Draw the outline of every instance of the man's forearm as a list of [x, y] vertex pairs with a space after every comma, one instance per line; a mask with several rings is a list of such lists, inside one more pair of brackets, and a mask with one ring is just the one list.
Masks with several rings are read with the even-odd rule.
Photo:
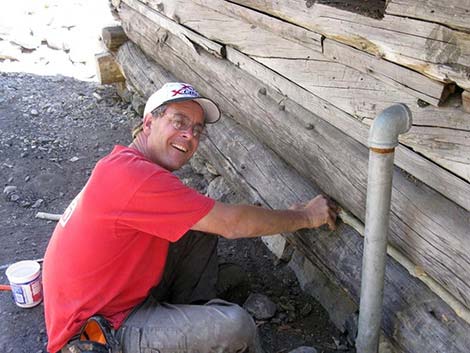
[[312, 227], [309, 217], [303, 210], [274, 210], [248, 205], [230, 205], [217, 202], [210, 214], [197, 223], [193, 229], [219, 234], [227, 238], [244, 238], [275, 234], [282, 232], [291, 232], [299, 229]]

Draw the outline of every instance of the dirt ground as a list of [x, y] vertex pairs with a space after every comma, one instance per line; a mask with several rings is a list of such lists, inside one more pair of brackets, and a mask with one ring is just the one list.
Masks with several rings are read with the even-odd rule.
[[[42, 258], [55, 222], [35, 218], [36, 212], [62, 213], [68, 204], [84, 185], [96, 161], [110, 151], [115, 144], [129, 144], [130, 138], [129, 131], [136, 118], [131, 106], [123, 103], [111, 86], [99, 86], [95, 83], [58, 76], [50, 77], [13, 73], [0, 73], [0, 179], [4, 187], [14, 186], [17, 190], [0, 196], [0, 253], [1, 265], [21, 260]], [[219, 252], [222, 260], [239, 264], [248, 275], [248, 281], [243, 291], [232, 294], [234, 299], [242, 302], [248, 293], [261, 293], [267, 295], [278, 307], [277, 313], [272, 319], [258, 322], [266, 352], [286, 352], [300, 346], [313, 346], [320, 352], [330, 352], [345, 351], [341, 343], [340, 333], [331, 325], [323, 308], [310, 297], [302, 293], [294, 275], [285, 263], [277, 261], [259, 240], [239, 240], [235, 241], [221, 241]], [[10, 292], [0, 292], [0, 352], [31, 353], [45, 352], [46, 338], [42, 304], [32, 309], [19, 308], [13, 303]], [[189, 166], [182, 169], [181, 178], [202, 189], [206, 186], [202, 176], [195, 174]], [[0, 284], [8, 283], [3, 268], [0, 272]]]

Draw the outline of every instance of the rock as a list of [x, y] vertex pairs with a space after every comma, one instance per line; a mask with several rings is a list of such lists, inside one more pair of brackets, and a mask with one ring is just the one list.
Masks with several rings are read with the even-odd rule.
[[102, 101], [103, 98], [98, 93], [94, 92], [93, 91], [93, 96], [95, 97], [98, 102]]
[[4, 188], [3, 193], [7, 195], [13, 194], [17, 189], [17, 187], [12, 185], [9, 185]]
[[23, 29], [19, 29], [13, 33], [10, 37], [10, 42], [14, 43], [24, 48], [29, 50], [33, 50], [37, 48], [41, 45], [41, 41], [38, 37], [31, 35], [30, 31], [25, 28], [21, 28]]
[[317, 350], [315, 348], [308, 346], [301, 346], [289, 352], [290, 353], [317, 353]]
[[266, 295], [255, 293], [250, 295], [246, 301], [243, 306], [255, 319], [261, 320], [270, 319], [275, 315], [276, 311], [276, 304], [271, 301]]
[[131, 104], [133, 108], [139, 115], [143, 115], [144, 110], [146, 102], [138, 94], [134, 94], [132, 98]]
[[39, 114], [39, 113], [36, 109], [32, 109], [30, 112], [31, 115], [34, 116], [38, 116]]
[[16, 194], [12, 194], [10, 197], [10, 200], [14, 202], [18, 201], [20, 197], [18, 197], [20, 196]]
[[71, 162], [75, 162], [79, 160], [80, 158], [76, 156], [73, 157], [68, 160]]
[[216, 178], [209, 184], [207, 191], [207, 196], [220, 201], [230, 194], [230, 189], [227, 183], [223, 177], [220, 176]]
[[30, 207], [33, 208], [38, 208], [43, 204], [44, 200], [43, 199], [39, 199]]
[[24, 201], [24, 200], [20, 202], [20, 206], [24, 208], [27, 208], [31, 206], [31, 203], [28, 201]]
[[7, 41], [0, 41], [0, 60], [9, 60], [18, 61], [20, 58], [22, 53], [20, 47], [13, 44]]
[[214, 166], [208, 162], [206, 162], [206, 167], [209, 172], [210, 173], [217, 176], [220, 175]]
[[66, 40], [67, 36], [67, 31], [66, 31], [62, 29], [56, 29], [55, 31], [51, 31], [46, 34], [46, 36], [47, 46], [52, 49], [59, 50], [69, 50], [70, 46]]
[[300, 311], [300, 315], [303, 317], [305, 317], [309, 315], [312, 310], [312, 305], [310, 303], [306, 303], [302, 308]]

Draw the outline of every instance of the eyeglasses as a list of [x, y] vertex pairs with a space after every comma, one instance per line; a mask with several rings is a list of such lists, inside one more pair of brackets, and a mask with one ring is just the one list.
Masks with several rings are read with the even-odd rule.
[[171, 123], [173, 128], [179, 131], [186, 131], [190, 130], [193, 137], [198, 139], [204, 135], [204, 125], [200, 124], [192, 124], [191, 119], [187, 116], [180, 114], [177, 113], [173, 114], [162, 114], [169, 119]]

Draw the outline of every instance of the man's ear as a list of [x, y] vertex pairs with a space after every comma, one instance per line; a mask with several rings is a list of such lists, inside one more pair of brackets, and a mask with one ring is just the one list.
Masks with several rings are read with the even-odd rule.
[[150, 112], [146, 114], [143, 120], [142, 131], [145, 133], [143, 134], [149, 135], [150, 133], [150, 129], [153, 122], [154, 121], [153, 116], [151, 112]]

